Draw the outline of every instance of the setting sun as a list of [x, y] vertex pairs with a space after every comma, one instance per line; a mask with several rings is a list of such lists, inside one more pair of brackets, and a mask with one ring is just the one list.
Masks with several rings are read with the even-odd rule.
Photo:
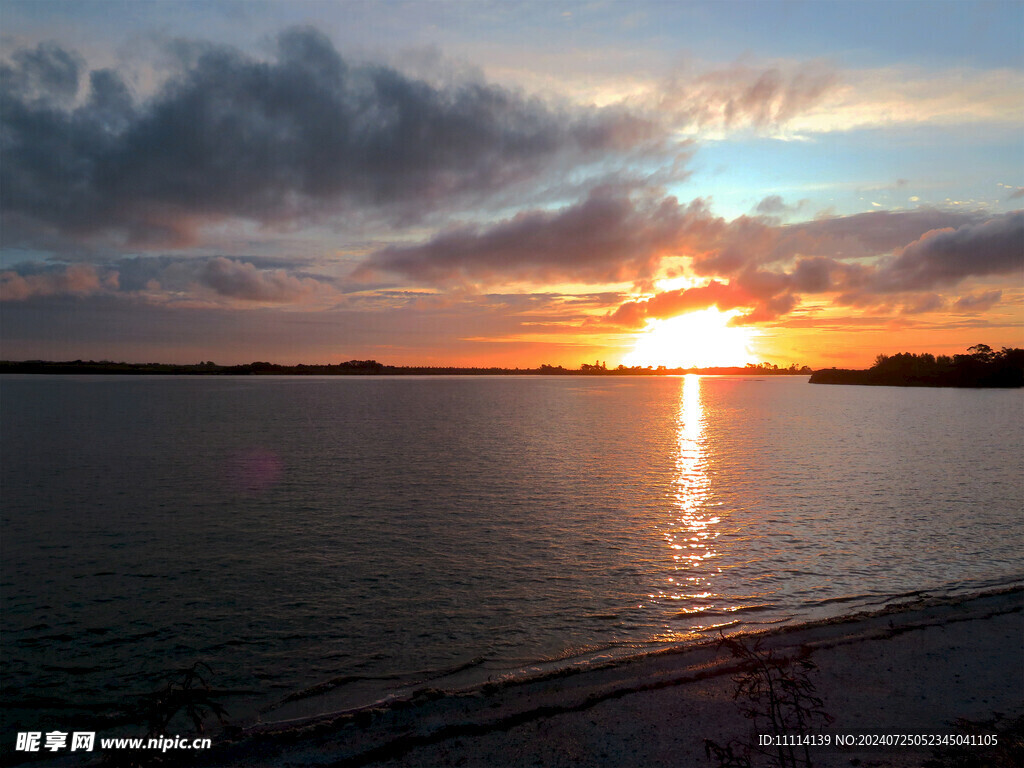
[[623, 365], [661, 366], [676, 368], [726, 366], [742, 366], [754, 359], [748, 347], [754, 335], [752, 328], [728, 326], [728, 322], [735, 315], [736, 311], [724, 313], [713, 307], [708, 309], [689, 313], [665, 320], [650, 320], [646, 328], [638, 335], [633, 351], [623, 358]]

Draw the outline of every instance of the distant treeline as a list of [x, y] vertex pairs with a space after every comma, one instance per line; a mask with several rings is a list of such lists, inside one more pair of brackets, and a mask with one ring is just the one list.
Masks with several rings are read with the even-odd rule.
[[1024, 387], [1024, 348], [1004, 348], [998, 352], [984, 344], [978, 344], [967, 349], [968, 354], [949, 356], [942, 355], [902, 353], [891, 355], [879, 354], [872, 368], [865, 370], [827, 369], [814, 372], [809, 382], [816, 384], [840, 384], [949, 387]]
[[211, 361], [188, 365], [78, 360], [59, 362], [33, 360], [20, 362], [0, 361], [0, 373], [41, 374], [174, 375], [584, 375], [588, 376], [679, 375], [691, 373], [710, 375], [810, 375], [813, 371], [808, 366], [783, 368], [769, 363], [749, 364], [743, 367], [677, 368], [642, 366], [607, 368], [604, 363], [584, 364], [577, 369], [548, 365], [532, 368], [405, 366], [386, 365], [373, 360], [352, 360], [337, 364], [315, 364], [281, 365], [268, 362], [256, 362], [239, 365], [219, 365]]

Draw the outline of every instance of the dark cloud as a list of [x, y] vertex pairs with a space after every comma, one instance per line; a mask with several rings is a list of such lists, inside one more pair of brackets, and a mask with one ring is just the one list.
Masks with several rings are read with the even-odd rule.
[[1007, 200], [1012, 200], [1024, 198], [1024, 187], [1019, 187], [1008, 196]]
[[218, 295], [245, 301], [277, 303], [294, 303], [331, 292], [328, 285], [315, 279], [298, 277], [282, 269], [261, 270], [251, 263], [220, 257], [205, 261], [198, 275], [202, 284], [214, 290]]
[[34, 49], [17, 50], [11, 57], [13, 65], [0, 64], [0, 72], [5, 88], [22, 99], [37, 102], [44, 107], [72, 101], [78, 93], [81, 70], [84, 65], [80, 57], [52, 43], [41, 43]]
[[704, 246], [706, 255], [697, 258], [694, 267], [698, 273], [710, 277], [735, 275], [754, 266], [788, 261], [800, 257], [823, 257], [842, 260], [871, 258], [902, 248], [931, 230], [984, 221], [984, 215], [979, 213], [920, 209], [912, 211], [877, 211], [842, 217], [832, 217], [782, 226], [772, 219], [742, 216], [728, 223], [719, 222], [715, 230], [708, 230], [715, 238]]
[[211, 45], [182, 46], [183, 68], [149, 101], [136, 104], [117, 72], [91, 71], [87, 98], [76, 107], [60, 108], [39, 92], [66, 100], [78, 92], [82, 73], [75, 56], [51, 44], [16, 53], [1, 71], [0, 114], [5, 145], [0, 190], [6, 242], [38, 242], [44, 235], [70, 237], [105, 235], [137, 244], [186, 243], [201, 223], [223, 217], [245, 217], [268, 223], [317, 213], [373, 209], [407, 217], [448, 205], [461, 194], [479, 196], [546, 172], [555, 160], [585, 163], [660, 140], [655, 124], [620, 110], [567, 111], [495, 86], [470, 81], [446, 87], [432, 86], [384, 66], [352, 65], [317, 30], [293, 29], [280, 34], [274, 61], [258, 61], [230, 48]]
[[389, 247], [375, 253], [355, 275], [363, 279], [379, 269], [430, 282], [502, 279], [521, 279], [541, 282], [560, 279], [594, 283], [638, 280], [651, 276], [663, 257], [675, 252], [682, 241], [701, 227], [707, 216], [701, 206], [681, 207], [675, 199], [638, 199], [613, 189], [594, 190], [586, 200], [557, 211], [528, 211], [488, 228], [464, 227], [443, 232], [423, 245]]
[[928, 232], [907, 246], [896, 256], [880, 266], [871, 283], [871, 288], [877, 292], [918, 291], [954, 285], [966, 278], [1019, 273], [1024, 269], [1024, 211], [1017, 211], [974, 224], [965, 224], [955, 229], [947, 228]]
[[262, 273], [275, 270], [286, 270], [288, 274], [298, 278], [324, 279], [318, 275], [305, 270], [312, 262], [298, 257], [289, 256], [277, 258], [248, 255], [243, 257], [217, 256], [197, 256], [193, 257], [162, 255], [146, 255], [117, 258], [106, 263], [101, 267], [118, 273], [120, 288], [124, 291], [146, 291], [154, 281], [161, 283], [166, 289], [187, 291], [189, 283], [198, 281], [201, 273], [207, 269], [206, 264], [212, 259], [222, 258], [233, 262], [251, 265]]
[[[952, 287], [967, 279], [1018, 273], [1024, 270], [1024, 211], [950, 228], [928, 231], [892, 253], [869, 263], [848, 263], [820, 256], [798, 259], [789, 270], [780, 272], [748, 269], [735, 275], [733, 282], [759, 301], [758, 309], [740, 321], [759, 322], [786, 313], [795, 306], [787, 297], [794, 292], [815, 294], [836, 293], [837, 304], [888, 311], [901, 304], [903, 314], [919, 314], [943, 309], [947, 300], [933, 290]], [[883, 222], [892, 225], [884, 235], [874, 232], [862, 235], [850, 229], [851, 219], [867, 225], [877, 216], [870, 214], [845, 220], [830, 220], [828, 229], [815, 225], [819, 242], [837, 246], [836, 233], [843, 233], [839, 243], [859, 241], [852, 246], [859, 250], [867, 242], [887, 245], [907, 227], [929, 219], [916, 217], [900, 223], [895, 214], [886, 214]], [[985, 294], [972, 305], [972, 299], [954, 305], [954, 309], [965, 311], [975, 307], [979, 311], [990, 308], [1000, 297]], [[806, 234], [808, 227], [798, 227]]]
[[843, 259], [864, 258], [886, 253], [902, 247], [929, 231], [946, 227], [955, 227], [983, 221], [987, 215], [981, 212], [940, 210], [929, 208], [905, 211], [876, 211], [841, 217], [828, 217], [783, 228], [786, 236], [783, 240], [783, 247], [777, 255], [783, 258], [797, 254], [806, 245], [816, 250], [808, 253]]

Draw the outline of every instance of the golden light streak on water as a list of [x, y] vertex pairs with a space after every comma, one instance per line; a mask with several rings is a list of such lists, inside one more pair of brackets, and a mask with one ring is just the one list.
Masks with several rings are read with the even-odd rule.
[[[670, 580], [670, 589], [662, 593], [665, 598], [690, 602], [684, 613], [697, 612], [712, 607], [704, 601], [718, 596], [711, 583], [707, 562], [718, 556], [713, 543], [718, 535], [716, 527], [721, 518], [706, 511], [709, 484], [704, 427], [704, 416], [700, 375], [686, 375], [681, 381], [677, 421], [677, 447], [673, 510], [674, 516], [666, 531], [665, 540], [672, 554], [676, 576]], [[692, 602], [698, 597], [702, 602]]]

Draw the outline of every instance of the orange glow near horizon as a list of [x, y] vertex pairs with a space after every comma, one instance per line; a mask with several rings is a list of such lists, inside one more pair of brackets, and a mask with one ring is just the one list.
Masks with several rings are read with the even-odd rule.
[[647, 326], [638, 336], [633, 350], [623, 358], [622, 363], [627, 366], [664, 366], [671, 368], [742, 366], [755, 360], [749, 348], [755, 333], [750, 327], [728, 325], [729, 320], [738, 313], [734, 311], [724, 313], [713, 307], [663, 320], [650, 320]]

